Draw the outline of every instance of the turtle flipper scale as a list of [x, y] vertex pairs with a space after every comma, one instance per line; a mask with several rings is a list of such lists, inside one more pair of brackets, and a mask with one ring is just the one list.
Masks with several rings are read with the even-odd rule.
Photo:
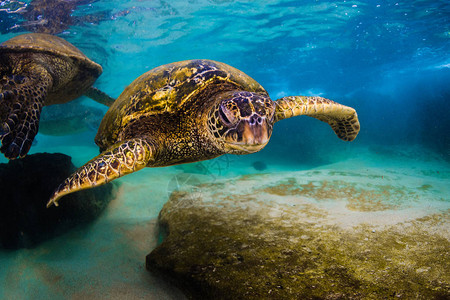
[[280, 98], [276, 102], [275, 122], [288, 118], [301, 115], [305, 115], [313, 117], [329, 124], [340, 139], [347, 141], [351, 141], [355, 139], [358, 134], [360, 129], [360, 125], [356, 111], [352, 107], [345, 106], [328, 99], [320, 97], [294, 96]]
[[52, 205], [58, 206], [58, 200], [63, 196], [81, 190], [90, 188], [107, 183], [117, 178], [137, 171], [147, 166], [149, 162], [155, 160], [156, 148], [153, 143], [141, 138], [136, 138], [116, 143], [112, 146], [90, 161], [81, 167], [64, 181], [55, 191], [47, 204], [47, 208]]
[[14, 159], [18, 157], [23, 157], [27, 154], [38, 131], [40, 115], [47, 93], [52, 83], [52, 78], [45, 70], [37, 68], [32, 72], [21, 75], [5, 75], [0, 80], [0, 134], [1, 146], [0, 151], [9, 159]]

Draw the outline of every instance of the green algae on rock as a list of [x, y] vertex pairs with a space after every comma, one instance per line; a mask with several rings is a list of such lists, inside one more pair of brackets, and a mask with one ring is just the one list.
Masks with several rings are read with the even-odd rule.
[[[169, 276], [193, 299], [383, 299], [390, 298], [411, 299], [443, 299], [450, 296], [450, 262], [448, 258], [450, 246], [448, 233], [445, 229], [450, 217], [450, 210], [430, 209], [420, 215], [411, 214], [411, 205], [395, 205], [383, 207], [383, 211], [369, 209], [353, 210], [347, 204], [354, 200], [344, 198], [334, 200], [343, 205], [322, 205], [326, 200], [313, 198], [322, 193], [323, 184], [309, 183], [321, 176], [309, 177], [309, 182], [301, 182], [306, 172], [298, 172], [282, 175], [271, 174], [271, 181], [267, 175], [246, 176], [226, 183], [218, 182], [220, 189], [214, 184], [201, 186], [201, 192], [195, 197], [185, 192], [174, 192], [160, 213], [159, 223], [168, 235], [161, 245], [147, 256], [147, 269]], [[264, 189], [276, 187], [276, 183], [289, 186], [284, 193], [261, 193]], [[248, 181], [254, 181], [266, 184], [257, 188], [258, 192], [254, 194], [248, 193], [248, 186], [258, 186]], [[291, 191], [304, 189], [307, 185], [309, 194], [291, 196]], [[404, 217], [392, 221], [388, 213], [392, 210]], [[370, 188], [379, 177], [370, 175], [366, 184]], [[356, 176], [343, 179], [346, 185], [356, 184]], [[404, 188], [404, 197], [421, 197], [425, 195], [409, 194], [409, 187]], [[350, 216], [351, 224], [341, 220], [344, 211]], [[382, 213], [387, 215], [386, 220], [382, 220]]]

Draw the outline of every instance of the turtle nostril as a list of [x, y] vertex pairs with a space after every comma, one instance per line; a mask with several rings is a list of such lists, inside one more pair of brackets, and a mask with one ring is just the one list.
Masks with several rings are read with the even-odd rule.
[[252, 125], [258, 124], [261, 125], [262, 123], [262, 119], [261, 117], [256, 115], [252, 115], [249, 120], [249, 124]]
[[262, 117], [255, 115], [254, 115], [249, 118], [249, 123], [250, 125], [254, 125], [256, 124], [261, 125], [263, 120]]

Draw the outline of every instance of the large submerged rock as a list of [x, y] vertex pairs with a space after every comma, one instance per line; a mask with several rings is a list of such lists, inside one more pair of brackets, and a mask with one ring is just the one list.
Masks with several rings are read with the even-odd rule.
[[446, 183], [449, 174], [438, 173], [438, 177], [417, 174], [407, 175], [392, 170], [386, 174], [375, 170], [353, 172], [321, 170], [317, 171], [245, 176], [236, 179], [200, 186], [195, 193], [175, 191], [161, 211], [159, 220], [165, 239], [146, 259], [147, 269], [172, 278], [191, 299], [386, 299], [390, 298], [411, 299], [446, 299], [450, 298], [449, 222], [448, 187]]
[[27, 248], [54, 236], [65, 232], [74, 226], [88, 223], [97, 217], [102, 212], [114, 195], [114, 183], [68, 195], [64, 198], [59, 207], [46, 208], [46, 204], [54, 189], [70, 175], [76, 169], [69, 156], [62, 154], [54, 154], [42, 153], [29, 155], [22, 159], [10, 161], [6, 164], [0, 164], [0, 245], [4, 248], [12, 249], [25, 247]]

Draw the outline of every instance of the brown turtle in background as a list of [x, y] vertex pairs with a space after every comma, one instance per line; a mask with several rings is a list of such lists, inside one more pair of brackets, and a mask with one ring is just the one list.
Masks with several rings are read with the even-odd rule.
[[264, 148], [270, 139], [274, 123], [297, 115], [307, 115], [328, 123], [339, 137], [346, 141], [352, 141], [358, 134], [360, 127], [356, 112], [354, 109], [320, 97], [292, 96], [272, 101], [263, 87], [249, 76], [226, 64], [209, 60], [188, 60], [158, 67], [142, 75], [127, 87], [106, 113], [99, 128], [95, 141], [102, 151], [100, 155], [94, 158], [81, 167], [57, 188], [47, 205], [57, 204], [58, 199], [66, 194], [100, 185], [146, 167], [160, 167], [211, 159], [227, 153], [236, 154], [247, 154], [256, 152]]
[[95, 100], [104, 104], [110, 105], [114, 100], [91, 86], [102, 72], [102, 67], [88, 58], [72, 44], [58, 37], [46, 34], [31, 33], [17, 36], [0, 44], [0, 139], [2, 144], [0, 151], [9, 159], [26, 156], [38, 131], [41, 110], [43, 106], [68, 102], [80, 96], [84, 93]]

